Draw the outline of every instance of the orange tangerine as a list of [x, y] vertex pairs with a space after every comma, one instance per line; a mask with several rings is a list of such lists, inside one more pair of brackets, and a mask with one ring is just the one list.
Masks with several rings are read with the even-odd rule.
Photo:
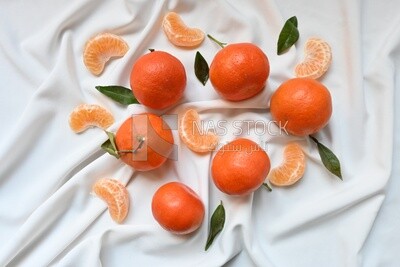
[[104, 178], [99, 180], [94, 184], [92, 189], [95, 194], [100, 198], [106, 202], [108, 207], [109, 211], [111, 217], [115, 222], [120, 223], [125, 219], [128, 213], [129, 207], [130, 205], [129, 194], [126, 188], [122, 183], [117, 180], [113, 179], [106, 179]]
[[235, 43], [226, 46], [216, 54], [210, 66], [209, 73], [210, 80], [215, 90], [224, 98], [231, 101], [241, 101], [253, 97], [262, 91], [265, 87], [270, 71], [270, 67], [268, 58], [264, 52], [257, 46], [251, 43]]
[[217, 188], [224, 193], [231, 195], [244, 195], [252, 193], [262, 185], [270, 170], [270, 160], [268, 155], [263, 148], [253, 141], [245, 138], [239, 138], [221, 147], [212, 161], [211, 168], [212, 179]]
[[217, 146], [219, 138], [215, 133], [211, 132], [204, 133], [201, 129], [201, 122], [198, 113], [193, 109], [188, 109], [183, 115], [180, 121], [179, 128], [179, 135], [182, 141], [186, 144], [188, 148], [195, 152], [199, 152], [200, 153], [204, 152], [208, 152], [212, 150]]
[[169, 41], [173, 44], [177, 46], [188, 47], [193, 47], [199, 45], [204, 40], [205, 36], [204, 32], [199, 29], [195, 28], [191, 28], [186, 25], [178, 14], [174, 12], [170, 12], [165, 15], [163, 20], [162, 25], [164, 31]]
[[170, 128], [163, 118], [151, 113], [145, 113], [132, 116], [123, 122], [116, 133], [115, 137], [115, 141], [122, 161], [133, 168], [138, 171], [147, 171], [155, 169], [159, 167], [169, 159], [174, 147], [174, 141], [172, 132]]
[[191, 188], [180, 182], [169, 182], [160, 187], [154, 194], [152, 200], [152, 212], [155, 219], [164, 229], [173, 233], [182, 235], [193, 232], [199, 228], [203, 222], [205, 210], [204, 205], [201, 199]]
[[317, 79], [323, 75], [328, 69], [330, 65], [332, 60], [332, 56], [331, 49], [328, 43], [322, 39], [316, 38], [310, 38], [306, 43], [304, 51], [305, 56], [302, 62], [298, 64], [295, 68], [295, 76], [297, 77]]
[[99, 105], [93, 104], [81, 104], [74, 109], [71, 113], [69, 119], [69, 124], [71, 129], [76, 133], [82, 132], [86, 130], [87, 128], [92, 127], [98, 127], [104, 129], [108, 128], [110, 126], [114, 123], [114, 118], [112, 114], [107, 110]]
[[120, 57], [124, 56], [129, 49], [128, 44], [120, 37], [116, 35], [109, 33], [103, 33], [97, 35], [89, 40], [86, 44], [83, 55], [83, 60], [85, 65], [90, 72], [95, 75], [100, 75], [102, 72], [106, 63], [113, 57]]
[[289, 133], [298, 136], [305, 136], [313, 134], [317, 132], [327, 125], [332, 113], [332, 99], [329, 91], [323, 84], [316, 80], [308, 78], [294, 78], [283, 82], [273, 94], [270, 101], [270, 111], [274, 121]]
[[305, 171], [306, 159], [301, 147], [298, 143], [293, 142], [286, 145], [284, 149], [283, 160], [281, 164], [277, 167], [273, 168], [269, 173], [268, 178], [271, 183], [276, 186], [288, 186], [292, 185], [298, 181], [303, 177]]
[[159, 110], [171, 107], [177, 103], [183, 96], [187, 81], [185, 67], [179, 59], [169, 53], [162, 51], [153, 51], [142, 56], [133, 64], [130, 76], [130, 83], [133, 94], [140, 103], [150, 108]]

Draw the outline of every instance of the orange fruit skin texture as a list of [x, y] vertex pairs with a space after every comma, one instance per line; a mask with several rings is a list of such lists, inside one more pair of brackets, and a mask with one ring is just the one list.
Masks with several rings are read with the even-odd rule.
[[223, 146], [216, 154], [212, 162], [211, 172], [213, 180], [218, 189], [227, 194], [232, 195], [245, 195], [253, 192], [261, 186], [270, 171], [270, 159], [266, 152], [256, 143], [248, 139], [243, 138], [239, 138]]
[[[173, 148], [174, 141], [171, 129], [168, 126], [159, 116], [149, 113], [145, 113], [128, 118], [121, 126], [116, 133], [115, 140], [118, 151], [124, 151], [129, 150], [130, 152], [119, 152], [121, 160], [135, 169], [139, 171], [147, 171], [155, 169], [161, 166], [167, 159]], [[144, 141], [140, 147], [140, 138], [144, 138]], [[131, 151], [134, 150], [139, 147], [135, 153]]]
[[131, 71], [130, 80], [131, 88], [134, 95], [142, 105], [155, 109], [165, 109], [177, 103], [183, 95], [187, 80], [184, 66], [177, 58], [168, 53], [161, 51], [155, 51], [144, 55], [137, 60], [134, 64]]
[[189, 187], [179, 182], [170, 182], [160, 187], [155, 193], [152, 200], [152, 212], [155, 219], [164, 229], [175, 234], [188, 234], [198, 229], [202, 223], [204, 217], [205, 209], [203, 203], [198, 195]]
[[267, 57], [260, 48], [253, 44], [249, 43], [239, 43], [235, 44], [231, 44], [220, 50], [214, 58], [211, 64], [209, 73], [211, 82], [216, 91], [225, 99], [233, 101], [238, 101], [250, 98], [262, 91], [265, 86], [267, 80], [270, 72], [270, 68], [269, 61]]
[[332, 113], [332, 102], [330, 93], [326, 87], [321, 83], [315, 80], [308, 78], [294, 78], [288, 80], [279, 86], [279, 87], [271, 97], [270, 108], [271, 113], [274, 120], [278, 125], [285, 128], [288, 133], [298, 136], [304, 136], [314, 134], [327, 125]]

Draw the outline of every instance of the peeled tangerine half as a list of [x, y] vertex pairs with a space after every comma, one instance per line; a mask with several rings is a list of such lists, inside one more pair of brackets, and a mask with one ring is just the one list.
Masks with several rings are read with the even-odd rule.
[[122, 183], [117, 180], [113, 179], [106, 179], [104, 178], [97, 181], [93, 186], [93, 192], [100, 198], [107, 203], [108, 209], [109, 209], [109, 213], [111, 217], [115, 222], [120, 223], [125, 219], [128, 213], [130, 202], [129, 198], [129, 194], [126, 188]]
[[103, 70], [106, 63], [113, 57], [120, 57], [124, 56], [129, 49], [128, 44], [120, 37], [116, 35], [109, 33], [102, 33], [90, 39], [86, 44], [83, 56], [83, 60], [85, 65], [89, 71], [95, 75], [101, 74]]
[[327, 42], [321, 39], [317, 38], [310, 38], [306, 43], [304, 51], [305, 55], [304, 60], [295, 67], [295, 73], [296, 77], [317, 79], [323, 75], [328, 69], [331, 64], [332, 58], [331, 48]]
[[300, 180], [303, 176], [305, 171], [305, 167], [306, 163], [305, 156], [300, 145], [294, 142], [285, 146], [284, 151], [283, 160], [281, 164], [277, 167], [273, 168], [269, 173], [268, 178], [271, 183], [276, 186], [289, 186], [295, 183]]
[[191, 28], [186, 25], [178, 14], [174, 12], [170, 12], [165, 15], [163, 20], [162, 25], [164, 31], [169, 41], [173, 44], [177, 46], [188, 47], [193, 47], [198, 45], [204, 40], [205, 36], [204, 32], [199, 29], [195, 28]]
[[179, 128], [179, 134], [181, 139], [186, 145], [190, 149], [195, 152], [202, 153], [212, 151], [217, 146], [219, 138], [215, 133], [211, 132], [205, 132], [202, 128], [201, 122], [198, 113], [192, 109], [188, 109], [183, 115], [180, 121]]
[[114, 123], [114, 118], [112, 114], [107, 110], [99, 105], [91, 104], [81, 104], [74, 109], [70, 114], [69, 123], [71, 129], [76, 133], [82, 132], [91, 127], [98, 127], [104, 129], [108, 128], [110, 126]]

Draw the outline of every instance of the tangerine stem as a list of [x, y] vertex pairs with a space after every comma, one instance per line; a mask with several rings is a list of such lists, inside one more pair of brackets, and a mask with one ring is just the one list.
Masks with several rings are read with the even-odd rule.
[[310, 135], [309, 134], [310, 139], [311, 139], [317, 144], [320, 142], [314, 137]]
[[270, 192], [272, 192], [272, 189], [268, 183], [263, 183], [263, 186]]
[[227, 43], [224, 43], [219, 41], [209, 34], [207, 34], [208, 39], [209, 38], [216, 43], [222, 48], [224, 48]]
[[140, 149], [141, 149], [145, 141], [145, 137], [141, 136], [138, 136], [137, 139], [139, 142], [138, 147], [132, 152], [134, 153]]
[[143, 145], [145, 141], [145, 137], [138, 137], [139, 142], [138, 146], [134, 149], [130, 150], [117, 150], [118, 153], [135, 153], [142, 148]]

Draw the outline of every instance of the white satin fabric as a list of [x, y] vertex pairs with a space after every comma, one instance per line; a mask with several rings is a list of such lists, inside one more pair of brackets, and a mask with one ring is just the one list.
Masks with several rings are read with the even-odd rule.
[[[400, 1], [359, 1], [275, 0], [187, 1], [103, 0], [12, 1], [0, 0], [0, 79], [1, 83], [0, 116], [3, 127], [0, 136], [0, 266], [268, 266], [273, 267], [346, 266], [385, 267], [399, 265], [400, 237], [399, 125], [400, 30]], [[176, 114], [190, 107], [196, 109], [203, 120], [215, 123], [226, 119], [227, 133], [221, 136], [222, 144], [240, 135], [264, 144], [274, 167], [280, 163], [283, 146], [293, 139], [300, 142], [307, 156], [307, 169], [302, 181], [290, 188], [274, 188], [271, 193], [262, 188], [247, 197], [231, 197], [216, 189], [209, 174], [211, 160], [214, 154], [197, 155], [181, 143], [176, 130], [172, 131], [178, 146], [178, 161], [169, 161], [159, 169], [144, 173], [136, 172], [100, 149], [107, 136], [100, 130], [92, 129], [77, 135], [70, 130], [67, 119], [74, 107], [82, 103], [100, 104], [112, 112], [117, 120], [109, 130], [116, 131], [121, 123], [132, 114], [148, 110], [140, 105], [121, 106], [99, 93], [94, 86], [115, 84], [129, 87], [129, 76], [132, 64], [150, 48], [166, 51], [180, 59], [185, 66], [188, 80], [183, 99], [175, 107], [157, 114]], [[332, 149], [341, 160], [344, 182], [327, 173], [321, 163], [315, 146], [309, 139], [263, 133], [261, 127], [270, 121], [269, 100], [272, 92], [285, 80], [292, 77], [294, 67], [302, 58], [303, 48], [307, 38], [316, 36], [325, 39], [332, 47], [333, 63], [321, 80], [330, 90], [333, 101], [333, 114], [328, 126], [316, 135], [320, 141]], [[169, 11], [178, 12], [187, 24], [199, 28], [226, 43], [253, 42], [262, 48], [270, 60], [271, 72], [265, 91], [250, 100], [236, 103], [221, 100], [209, 81], [204, 88], [194, 75], [195, 51], [200, 51], [209, 64], [220, 48], [207, 38], [197, 49], [181, 49], [170, 44], [161, 29], [162, 16]], [[200, 229], [191, 235], [177, 236], [164, 231], [154, 220], [151, 213], [151, 197], [158, 187], [169, 181], [182, 181], [199, 194], [206, 207], [206, 217]], [[130, 50], [123, 58], [111, 61], [100, 78], [91, 75], [82, 63], [84, 43], [93, 35], [106, 31], [121, 35], [129, 44]], [[91, 194], [91, 187], [96, 180], [106, 177], [118, 179], [126, 184], [131, 196], [131, 208], [125, 223], [118, 225], [112, 221], [103, 202]], [[300, 38], [295, 46], [281, 56], [276, 55], [277, 38], [285, 20], [294, 15], [298, 17]], [[210, 215], [222, 199], [227, 214], [225, 227], [208, 251], [204, 251]]]

